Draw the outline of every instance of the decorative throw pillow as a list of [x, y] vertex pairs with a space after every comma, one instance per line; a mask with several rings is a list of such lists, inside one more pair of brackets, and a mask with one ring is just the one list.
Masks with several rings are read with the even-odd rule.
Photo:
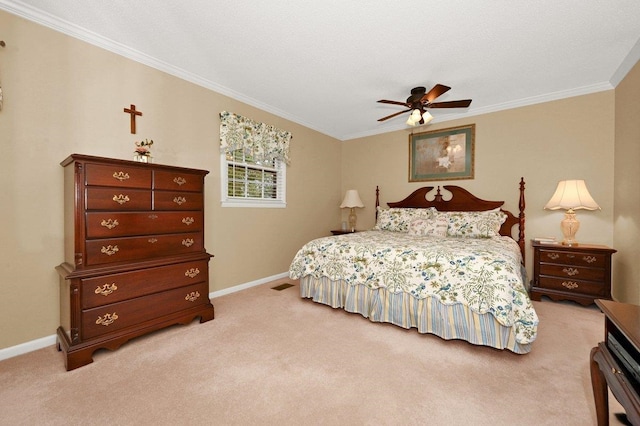
[[433, 217], [435, 209], [431, 208], [391, 208], [385, 209], [378, 207], [378, 213], [376, 225], [373, 229], [378, 230], [383, 230], [397, 232], [408, 232], [409, 225], [413, 220], [423, 218], [428, 219]]
[[411, 222], [409, 226], [408, 233], [412, 235], [443, 237], [447, 237], [448, 221], [445, 216], [437, 216], [432, 219], [416, 219]]
[[507, 215], [499, 210], [497, 211], [473, 212], [439, 212], [438, 215], [444, 215], [448, 221], [447, 236], [478, 238], [487, 238], [495, 236], [499, 236], [499, 232], [501, 225], [506, 221]]

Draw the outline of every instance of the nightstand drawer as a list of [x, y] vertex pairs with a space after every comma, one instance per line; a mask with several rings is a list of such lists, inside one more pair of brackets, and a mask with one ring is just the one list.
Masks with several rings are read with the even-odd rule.
[[545, 262], [557, 264], [566, 264], [578, 266], [587, 266], [597, 268], [604, 268], [607, 257], [605, 254], [599, 253], [584, 253], [568, 251], [559, 251], [540, 249], [540, 262]]
[[543, 276], [540, 276], [538, 282], [538, 287], [545, 289], [556, 290], [584, 295], [589, 295], [597, 298], [602, 297], [609, 297], [608, 288], [602, 282], [584, 281], [567, 278], [559, 278]]
[[564, 278], [599, 281], [605, 280], [605, 270], [597, 268], [587, 268], [578, 266], [549, 264], [541, 263], [539, 269], [540, 275], [547, 275]]

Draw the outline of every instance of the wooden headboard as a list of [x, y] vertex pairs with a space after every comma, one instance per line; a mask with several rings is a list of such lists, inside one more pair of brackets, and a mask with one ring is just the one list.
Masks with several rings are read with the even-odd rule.
[[[507, 219], [500, 229], [500, 234], [506, 236], [512, 237], [517, 241], [524, 261], [525, 253], [525, 238], [524, 234], [525, 226], [525, 202], [524, 193], [525, 185], [524, 178], [521, 178], [519, 184], [519, 214], [517, 216], [510, 212], [501, 208], [504, 205], [504, 201], [491, 201], [480, 199], [461, 187], [452, 185], [445, 185], [441, 187], [450, 192], [453, 196], [448, 200], [443, 199], [439, 185], [432, 201], [427, 198], [427, 194], [432, 191], [435, 187], [431, 186], [423, 187], [416, 190], [403, 200], [396, 202], [390, 202], [386, 204], [390, 207], [411, 208], [423, 208], [434, 207], [439, 211], [485, 211], [499, 208], [507, 215]], [[379, 188], [376, 186], [376, 221], [379, 202]], [[518, 239], [513, 237], [513, 227], [518, 224]]]

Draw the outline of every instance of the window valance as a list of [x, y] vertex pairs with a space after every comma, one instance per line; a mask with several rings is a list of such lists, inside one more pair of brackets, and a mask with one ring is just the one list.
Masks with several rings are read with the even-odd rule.
[[267, 162], [277, 159], [289, 165], [289, 146], [292, 136], [290, 132], [279, 129], [271, 125], [261, 123], [239, 115], [225, 111], [220, 113], [220, 139], [221, 151], [225, 153], [241, 149], [247, 154], [251, 156], [257, 162]]

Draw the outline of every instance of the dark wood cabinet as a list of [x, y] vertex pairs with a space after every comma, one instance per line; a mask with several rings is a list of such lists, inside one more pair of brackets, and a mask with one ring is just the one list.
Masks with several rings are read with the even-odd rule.
[[65, 261], [56, 268], [61, 278], [60, 286], [61, 324], [57, 331], [59, 349], [64, 352], [67, 371], [92, 362], [93, 351], [101, 348], [115, 349], [132, 338], [174, 324], [186, 324], [198, 317], [202, 323], [214, 318], [214, 308], [208, 297], [209, 280], [208, 266], [211, 255], [204, 249], [204, 179], [208, 171], [74, 154], [63, 161], [65, 180]]
[[539, 300], [544, 295], [554, 300], [572, 300], [584, 305], [594, 304], [595, 299], [611, 299], [611, 257], [615, 250], [606, 246], [581, 244], [577, 246], [566, 246], [558, 244], [546, 244], [533, 241], [532, 246], [534, 250], [534, 275], [531, 284], [530, 296], [534, 300]]
[[590, 370], [597, 416], [597, 422], [599, 426], [609, 425], [608, 388], [625, 409], [627, 418], [632, 425], [640, 425], [640, 306], [605, 300], [596, 300], [597, 305], [605, 315], [605, 332], [604, 340], [591, 350], [590, 359]]
[[353, 230], [331, 230], [332, 235], [342, 235], [354, 233], [358, 232], [357, 230], [351, 231]]

